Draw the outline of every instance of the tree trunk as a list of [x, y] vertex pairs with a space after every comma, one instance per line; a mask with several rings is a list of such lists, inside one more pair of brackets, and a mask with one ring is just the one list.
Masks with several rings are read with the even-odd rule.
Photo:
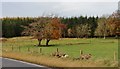
[[106, 35], [104, 33], [104, 39], [106, 39]]
[[118, 37], [118, 35], [115, 35], [116, 40]]
[[50, 40], [51, 39], [47, 39], [46, 44], [47, 47], [48, 45], [48, 44]]
[[40, 46], [41, 44], [41, 40], [43, 39], [38, 39], [39, 44], [37, 45]]

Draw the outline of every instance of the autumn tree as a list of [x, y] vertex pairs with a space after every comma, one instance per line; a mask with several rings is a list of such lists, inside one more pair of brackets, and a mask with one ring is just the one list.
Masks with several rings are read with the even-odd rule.
[[101, 17], [100, 19], [99, 17], [97, 24], [98, 22], [98, 25], [96, 29], [95, 34], [97, 36], [101, 36], [99, 37], [104, 36], [104, 40], [106, 37], [107, 36], [109, 35], [109, 30], [107, 24], [107, 18], [105, 17]]
[[21, 34], [28, 34], [34, 36], [34, 38], [38, 39], [39, 44], [37, 45], [40, 46], [41, 45], [41, 41], [42, 39], [46, 39], [46, 46], [48, 46], [49, 41], [55, 39], [59, 39], [61, 36], [60, 32], [61, 32], [60, 26], [61, 28], [61, 23], [59, 19], [60, 18], [54, 17], [55, 18], [47, 17], [43, 17], [39, 19], [39, 21], [29, 24], [29, 26], [25, 27], [27, 26], [24, 27], [25, 29], [23, 33]]
[[33, 36], [33, 38], [38, 39], [39, 44], [37, 45], [40, 46], [41, 44], [41, 40], [45, 38], [44, 35], [44, 29], [46, 25], [46, 24], [50, 22], [50, 18], [46, 17], [45, 19], [45, 17], [41, 17], [40, 19], [39, 17], [39, 20], [30, 24], [27, 26], [21, 26], [24, 28], [24, 32], [23, 30], [22, 35], [28, 35], [26, 36], [30, 35], [28, 36]]
[[90, 26], [87, 24], [83, 24], [85, 25], [77, 25], [75, 28], [77, 37], [79, 38], [80, 37], [86, 37], [90, 36], [90, 31], [91, 33]]
[[61, 23], [59, 19], [55, 17], [56, 18], [52, 18], [50, 22], [51, 23], [46, 24], [45, 28], [44, 29], [44, 37], [46, 40], [46, 45], [48, 45], [49, 41], [53, 39], [59, 39], [61, 37], [61, 33], [59, 32], [61, 32], [61, 28], [59, 27], [61, 27]]
[[65, 38], [67, 27], [67, 25], [66, 24], [62, 24], [61, 22], [60, 27], [61, 32], [60, 30], [61, 37]]
[[72, 37], [73, 35], [73, 31], [70, 27], [67, 31], [69, 37]]
[[119, 34], [120, 36], [120, 12], [119, 11], [114, 13], [108, 18], [108, 20], [107, 21], [109, 29], [110, 29], [110, 33], [111, 35], [115, 35], [117, 38]]

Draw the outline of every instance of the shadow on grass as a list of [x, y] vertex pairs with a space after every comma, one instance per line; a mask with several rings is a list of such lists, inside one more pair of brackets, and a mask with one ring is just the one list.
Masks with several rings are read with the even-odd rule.
[[103, 41], [105, 42], [101, 41], [100, 43], [116, 43], [113, 41]]
[[68, 43], [65, 45], [75, 45], [86, 44], [91, 44], [89, 43]]
[[43, 45], [37, 46], [39, 45], [35, 45], [33, 46], [40, 47], [54, 47], [55, 45], [55, 47], [67, 45], [67, 46], [72, 45], [76, 45], [87, 44], [91, 44], [89, 43], [67, 43], [65, 44], [55, 44], [49, 45], [45, 46], [47, 45]]
[[51, 45], [39, 45], [41, 46], [36, 45], [34, 46], [41, 47], [49, 47], [60, 46], [59, 44], [53, 44]]

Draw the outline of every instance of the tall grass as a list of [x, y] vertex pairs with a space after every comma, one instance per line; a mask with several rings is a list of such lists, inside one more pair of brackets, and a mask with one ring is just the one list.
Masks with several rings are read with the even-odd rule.
[[4, 52], [3, 55], [3, 57], [13, 58], [19, 60], [25, 61], [38, 64], [43, 65], [45, 65], [49, 67], [112, 67], [117, 66], [117, 61], [111, 61], [106, 59], [94, 60], [96, 61], [90, 60], [71, 60], [64, 58], [56, 58], [51, 56], [39, 55], [39, 56], [34, 54], [30, 54], [20, 53], [10, 52], [8, 53]]

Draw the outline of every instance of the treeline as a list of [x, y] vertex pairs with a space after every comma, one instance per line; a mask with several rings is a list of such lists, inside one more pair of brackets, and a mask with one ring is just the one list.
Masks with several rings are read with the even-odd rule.
[[21, 36], [21, 32], [25, 29], [24, 28], [20, 26], [22, 25], [26, 26], [33, 22], [37, 21], [38, 18], [24, 17], [18, 17], [14, 18], [6, 17], [7, 18], [2, 18], [0, 19], [2, 22], [2, 37], [14, 37]]
[[[90, 37], [94, 37], [98, 36], [96, 37], [100, 36], [98, 37], [113, 36], [118, 36], [120, 33], [119, 34], [120, 30], [120, 20], [119, 16], [120, 16], [117, 12], [113, 14], [108, 17], [90, 17], [84, 16], [86, 17], [82, 16], [78, 17], [65, 18], [61, 17], [59, 18], [61, 22], [61, 24], [62, 24], [66, 25], [63, 27], [65, 27], [62, 31], [61, 33], [62, 37], [73, 37], [77, 38]], [[0, 20], [2, 20], [2, 37], [13, 37], [22, 36], [21, 34], [24, 29], [22, 26], [26, 26], [34, 22], [40, 21], [38, 20], [42, 17], [19, 17], [13, 18], [7, 17], [5, 18], [1, 18]]]
[[67, 29], [63, 31], [67, 33], [64, 33], [63, 37], [84, 37], [87, 36], [85, 37], [91, 36], [92, 38], [95, 34], [94, 33], [97, 27], [97, 21], [99, 18], [98, 17], [94, 17], [93, 15], [93, 17], [89, 17], [85, 16], [86, 17], [80, 16], [81, 17], [77, 17], [65, 18], [61, 18], [61, 22], [66, 25], [67, 25]]

